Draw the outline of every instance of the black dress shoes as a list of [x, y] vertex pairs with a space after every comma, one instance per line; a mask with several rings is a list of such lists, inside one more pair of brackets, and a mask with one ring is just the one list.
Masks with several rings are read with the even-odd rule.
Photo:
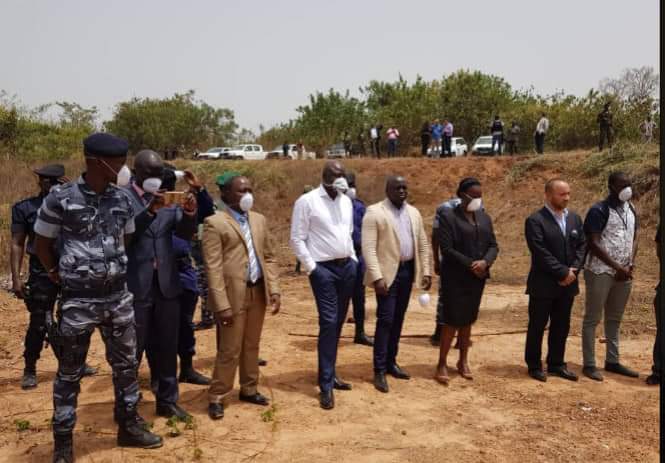
[[357, 344], [368, 346], [373, 346], [374, 344], [374, 339], [368, 336], [363, 332], [356, 333], [356, 334], [354, 338], [354, 343]]
[[386, 378], [385, 373], [380, 372], [376, 372], [374, 378], [374, 385], [377, 390], [383, 393], [388, 393], [389, 391], [389, 387]]
[[320, 405], [322, 409], [329, 410], [334, 408], [334, 398], [333, 391], [331, 390], [329, 391], [321, 391], [320, 394]]
[[339, 390], [348, 391], [352, 390], [352, 385], [349, 383], [344, 382], [344, 381], [337, 377], [335, 377], [333, 383], [333, 388]]
[[245, 402], [251, 403], [256, 405], [265, 406], [269, 405], [269, 399], [258, 392], [252, 395], [247, 395], [239, 394], [239, 400]]
[[546, 382], [547, 381], [547, 377], [543, 370], [541, 369], [529, 369], [528, 373], [530, 377], [537, 380], [542, 382]]
[[603, 379], [603, 375], [600, 372], [596, 367], [589, 367], [585, 366], [582, 371], [584, 375], [593, 380], [596, 381], [602, 382], [604, 378]]
[[552, 368], [548, 368], [548, 374], [558, 376], [565, 379], [572, 381], [578, 381], [578, 376], [574, 373], [567, 369], [564, 365], [563, 367]]
[[258, 361], [258, 365], [261, 367], [267, 366], [268, 362], [266, 360], [259, 358]]
[[210, 403], [208, 406], [208, 413], [209, 417], [213, 420], [218, 420], [223, 418], [224, 416], [224, 407], [222, 403]]
[[619, 363], [605, 363], [605, 369], [606, 371], [625, 376], [635, 378], [639, 378], [639, 373], [630, 369]]
[[408, 380], [411, 378], [409, 374], [398, 366], [399, 365], [395, 364], [390, 368], [388, 370], [388, 374], [389, 374], [394, 377], [399, 379]]
[[179, 420], [184, 421], [191, 418], [191, 415], [190, 415], [176, 404], [156, 404], [156, 413], [158, 416], [168, 418], [175, 417]]
[[194, 368], [190, 368], [182, 371], [181, 372], [178, 379], [179, 383], [187, 383], [197, 385], [209, 385], [211, 380], [209, 378], [198, 372]]

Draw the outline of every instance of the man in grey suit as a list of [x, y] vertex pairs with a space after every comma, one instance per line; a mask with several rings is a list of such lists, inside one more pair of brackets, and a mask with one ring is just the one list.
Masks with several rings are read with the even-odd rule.
[[127, 281], [129, 290], [134, 296], [134, 305], [137, 339], [137, 353], [139, 365], [144, 349], [151, 369], [151, 387], [156, 397], [156, 412], [158, 416], [187, 418], [188, 414], [178, 406], [177, 355], [180, 304], [178, 297], [182, 290], [172, 240], [172, 234], [189, 241], [196, 232], [196, 219], [197, 205], [194, 197], [190, 194], [184, 204], [165, 207], [161, 186], [164, 169], [163, 161], [158, 154], [150, 150], [143, 150], [137, 154], [134, 163], [134, 178], [127, 188], [137, 215], [147, 209], [149, 213], [141, 215], [144, 220], [138, 220], [134, 239], [127, 253], [128, 259]]

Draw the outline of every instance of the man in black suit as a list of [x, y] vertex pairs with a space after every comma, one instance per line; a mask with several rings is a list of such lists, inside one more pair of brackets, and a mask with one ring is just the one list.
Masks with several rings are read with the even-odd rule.
[[526, 292], [529, 296], [529, 321], [526, 342], [525, 357], [530, 377], [544, 382], [548, 379], [541, 365], [541, 350], [544, 331], [549, 319], [550, 325], [548, 340], [547, 369], [549, 374], [556, 375], [568, 380], [577, 381], [577, 375], [567, 369], [564, 359], [566, 341], [569, 332], [571, 311], [575, 296], [579, 293], [578, 278], [586, 251], [586, 244], [581, 217], [566, 208], [570, 199], [570, 186], [562, 179], [554, 179], [547, 182], [545, 188], [545, 206], [527, 219], [525, 225], [525, 236], [532, 257]]
[[128, 290], [133, 294], [137, 341], [137, 353], [139, 364], [145, 350], [151, 373], [151, 386], [156, 397], [156, 414], [168, 418], [175, 416], [185, 420], [189, 415], [178, 406], [177, 358], [180, 311], [179, 297], [182, 291], [176, 257], [172, 239], [173, 234], [188, 241], [192, 239], [196, 231], [197, 202], [191, 195], [185, 204], [165, 207], [161, 186], [164, 173], [164, 162], [156, 152], [144, 149], [136, 155], [134, 163], [135, 175], [130, 185], [126, 187], [136, 214], [146, 211], [137, 222], [133, 241], [127, 251], [128, 264], [127, 273]]

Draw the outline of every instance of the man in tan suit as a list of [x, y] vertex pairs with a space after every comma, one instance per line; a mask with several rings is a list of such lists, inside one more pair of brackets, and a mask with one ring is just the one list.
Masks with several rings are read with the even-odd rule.
[[209, 393], [209, 416], [213, 419], [220, 419], [224, 416], [223, 400], [232, 391], [236, 370], [240, 367], [240, 400], [260, 405], [268, 405], [268, 399], [257, 391], [259, 373], [258, 364], [259, 344], [268, 298], [272, 307], [273, 315], [278, 313], [280, 306], [280, 292], [275, 261], [268, 233], [268, 227], [264, 215], [250, 211], [253, 203], [252, 188], [248, 178], [231, 173], [218, 178], [223, 202], [225, 206], [224, 210], [206, 219], [203, 227], [202, 248], [208, 280], [209, 302], [217, 323], [217, 356]]
[[374, 287], [377, 300], [377, 318], [374, 347], [374, 384], [377, 390], [385, 393], [389, 390], [385, 375], [390, 374], [396, 378], [408, 380], [410, 376], [398, 366], [396, 360], [401, 332], [414, 280], [419, 281], [425, 292], [431, 288], [430, 250], [421, 215], [417, 209], [406, 203], [408, 192], [406, 180], [400, 176], [393, 176], [388, 178], [386, 185], [386, 199], [369, 207], [364, 218], [362, 228], [362, 250], [366, 265], [365, 284]]

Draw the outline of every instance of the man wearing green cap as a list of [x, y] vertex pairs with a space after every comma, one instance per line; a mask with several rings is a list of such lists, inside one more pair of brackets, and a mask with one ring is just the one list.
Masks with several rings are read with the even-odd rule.
[[253, 203], [252, 187], [249, 179], [235, 172], [227, 172], [217, 178], [224, 207], [222, 212], [208, 218], [204, 222], [202, 246], [208, 281], [210, 307], [215, 315], [218, 336], [216, 361], [210, 388], [208, 413], [211, 419], [221, 419], [224, 415], [223, 402], [232, 391], [236, 372], [240, 366], [240, 400], [262, 406], [267, 406], [270, 401], [256, 390], [259, 378], [258, 361], [260, 338], [267, 305], [271, 305], [273, 314], [278, 313], [280, 306], [280, 293], [277, 267], [269, 235], [267, 222], [264, 216], [251, 210]]

